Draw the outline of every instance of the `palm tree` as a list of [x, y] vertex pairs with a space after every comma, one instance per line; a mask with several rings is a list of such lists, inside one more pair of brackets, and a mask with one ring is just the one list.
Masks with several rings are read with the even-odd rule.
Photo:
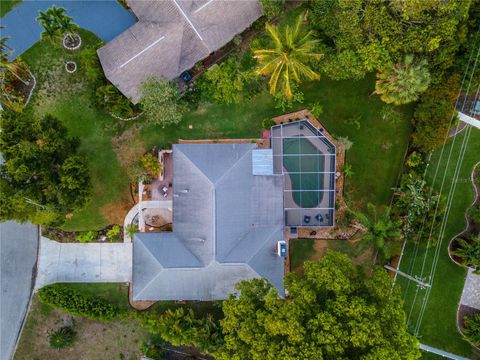
[[382, 213], [378, 214], [375, 205], [369, 203], [367, 206], [367, 213], [353, 212], [358, 222], [367, 229], [367, 233], [363, 238], [369, 243], [373, 243], [376, 250], [378, 250], [384, 259], [388, 259], [392, 255], [398, 250], [400, 250], [401, 244], [401, 233], [399, 228], [400, 224], [398, 221], [393, 221], [389, 215], [390, 210], [387, 206]]
[[54, 43], [60, 38], [64, 35], [70, 36], [78, 30], [78, 26], [72, 22], [72, 18], [66, 14], [65, 9], [53, 6], [44, 12], [40, 11], [37, 20], [44, 29], [44, 32], [42, 33], [42, 37], [48, 38]]
[[416, 64], [412, 63], [414, 59], [412, 55], [406, 55], [403, 64], [396, 64], [377, 73], [377, 79], [374, 94], [380, 95], [381, 100], [387, 103], [392, 103], [395, 105], [407, 104], [418, 99], [419, 94], [425, 91], [428, 87], [430, 83], [430, 75], [426, 66], [427, 64], [425, 59]]
[[460, 247], [451, 253], [461, 258], [462, 262], [465, 266], [473, 268], [475, 274], [480, 274], [480, 236], [472, 236], [469, 241], [461, 238], [457, 238], [456, 241]]
[[279, 87], [283, 93], [287, 98], [292, 98], [293, 94], [292, 87], [292, 82], [299, 83], [302, 79], [315, 80], [319, 79], [320, 75], [311, 69], [309, 65], [310, 61], [319, 59], [323, 56], [314, 51], [320, 41], [313, 39], [313, 31], [305, 31], [303, 24], [304, 15], [300, 15], [293, 26], [287, 25], [281, 29], [274, 25], [266, 24], [266, 30], [270, 37], [273, 43], [273, 48], [254, 50], [254, 57], [259, 61], [259, 66], [257, 69], [257, 74], [270, 76], [269, 84], [270, 88], [270, 94], [275, 95]]
[[[6, 43], [9, 37], [0, 37], [0, 69], [2, 72], [6, 70], [13, 74], [15, 77], [26, 85], [29, 85], [29, 82], [22, 79], [22, 74], [26, 73], [25, 65], [21, 61], [15, 60], [11, 61], [9, 58], [13, 53], [13, 51]], [[0, 29], [4, 28], [0, 25]]]
[[476, 346], [480, 346], [480, 313], [475, 314], [470, 316], [466, 316], [464, 319], [464, 327], [463, 331], [466, 337]]

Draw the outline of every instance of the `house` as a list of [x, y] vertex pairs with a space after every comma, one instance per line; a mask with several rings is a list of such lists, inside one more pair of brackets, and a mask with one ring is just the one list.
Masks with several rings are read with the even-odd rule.
[[171, 80], [176, 78], [183, 72], [191, 68], [198, 62], [225, 45], [237, 34], [241, 33], [262, 15], [262, 8], [257, 0], [158, 0], [152, 1], [132, 0], [125, 0], [140, 21], [98, 50], [98, 55], [106, 77], [127, 97], [131, 99], [134, 104], [139, 102], [139, 86], [148, 76], [156, 76]]
[[244, 143], [240, 144], [178, 144], [173, 146], [173, 232], [136, 233], [133, 240], [133, 273], [132, 290], [133, 300], [213, 300], [224, 299], [233, 291], [236, 283], [244, 279], [265, 278], [283, 295], [284, 258], [277, 253], [277, 243], [283, 240], [284, 219], [283, 197], [284, 175], [273, 173], [271, 149], [257, 149], [256, 144]]

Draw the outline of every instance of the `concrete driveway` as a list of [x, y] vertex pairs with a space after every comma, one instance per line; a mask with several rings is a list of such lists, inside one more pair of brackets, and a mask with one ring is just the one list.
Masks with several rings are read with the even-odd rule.
[[37, 258], [38, 238], [39, 236], [38, 227], [30, 224], [20, 224], [11, 221], [0, 224], [0, 262], [1, 284], [0, 309], [0, 359], [5, 360], [9, 359], [13, 356], [18, 336], [22, 326], [28, 307], [31, 296], [33, 284], [35, 265]]
[[40, 245], [37, 275], [35, 289], [38, 289], [46, 285], [59, 282], [127, 282], [131, 281], [132, 273], [132, 243], [61, 243], [42, 237], [40, 241]]

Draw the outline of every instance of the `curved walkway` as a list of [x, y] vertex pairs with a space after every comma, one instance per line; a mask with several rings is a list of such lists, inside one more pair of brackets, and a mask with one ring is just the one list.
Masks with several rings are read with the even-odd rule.
[[73, 22], [81, 27], [91, 31], [101, 38], [105, 42], [109, 41], [132, 26], [136, 21], [135, 16], [120, 5], [118, 1], [112, 0], [108, 1], [100, 0], [78, 1], [61, 1], [47, 0], [45, 1], [24, 1], [19, 4], [2, 18], [0, 20], [0, 24], [5, 27], [2, 31], [2, 36], [9, 36], [8, 46], [14, 50], [13, 58], [21, 54], [28, 49], [36, 42], [40, 39], [43, 30], [36, 20], [40, 10], [44, 11], [53, 5], [65, 8], [68, 15], [73, 18]]
[[[149, 208], [164, 209], [168, 209], [172, 212], [173, 204], [172, 200], [161, 200], [159, 201], [142, 201], [142, 211]], [[131, 225], [134, 219], [138, 214], [138, 202], [130, 209], [126, 216], [124, 220], [124, 229]], [[124, 242], [131, 242], [132, 240], [125, 230], [124, 233]]]

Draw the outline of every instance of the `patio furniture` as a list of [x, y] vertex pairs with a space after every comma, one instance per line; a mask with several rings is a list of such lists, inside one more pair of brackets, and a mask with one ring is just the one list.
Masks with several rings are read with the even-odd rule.
[[163, 192], [167, 192], [168, 188], [165, 186], [162, 188]]
[[324, 220], [323, 216], [321, 214], [317, 214], [315, 217], [316, 220], [320, 222], [323, 222]]
[[309, 224], [311, 220], [311, 216], [305, 215], [304, 218], [304, 223], [308, 224], [308, 222]]
[[168, 193], [166, 192], [164, 192], [163, 196], [165, 199], [168, 195]]

